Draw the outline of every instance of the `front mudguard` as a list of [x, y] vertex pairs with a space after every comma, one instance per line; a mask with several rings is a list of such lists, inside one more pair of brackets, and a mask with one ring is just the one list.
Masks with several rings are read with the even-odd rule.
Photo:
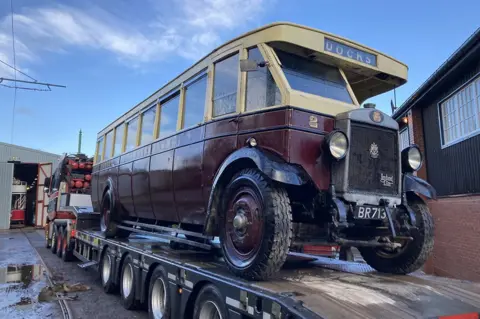
[[286, 184], [300, 186], [308, 183], [308, 178], [305, 172], [301, 169], [288, 163], [277, 155], [257, 147], [243, 147], [228, 156], [217, 171], [212, 185], [207, 208], [207, 215], [205, 219], [203, 233], [206, 235], [213, 235], [216, 229], [215, 225], [219, 215], [217, 211], [217, 207], [219, 202], [219, 198], [218, 194], [221, 189], [225, 187], [234, 173], [245, 167], [255, 167], [272, 180]]
[[437, 199], [436, 189], [424, 180], [411, 174], [405, 173], [403, 175], [403, 192], [407, 193], [410, 192], [421, 194], [431, 199]]

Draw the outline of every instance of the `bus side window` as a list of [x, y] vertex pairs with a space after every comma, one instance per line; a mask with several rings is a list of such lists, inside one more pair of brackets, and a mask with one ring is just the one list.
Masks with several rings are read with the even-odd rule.
[[121, 154], [123, 150], [123, 140], [124, 134], [125, 124], [121, 124], [115, 128], [115, 132], [114, 151], [114, 157]]
[[153, 138], [155, 120], [156, 112], [156, 105], [153, 106], [143, 113], [142, 118], [142, 124], [141, 141], [140, 145], [144, 145], [152, 141], [153, 141], [154, 137]]
[[113, 130], [112, 130], [106, 134], [105, 139], [105, 147], [103, 159], [106, 160], [110, 158], [111, 156], [113, 137]]
[[187, 128], [199, 124], [203, 122], [205, 103], [207, 84], [207, 76], [205, 75], [199, 79], [185, 87], [185, 104], [183, 114], [183, 128]]
[[170, 135], [176, 132], [176, 128], [178, 115], [178, 111], [180, 99], [180, 95], [176, 94], [175, 96], [164, 102], [160, 103], [160, 112], [159, 135], [159, 139]]
[[134, 149], [137, 145], [136, 146], [137, 138], [138, 120], [138, 116], [128, 122], [127, 125], [127, 137], [126, 142], [125, 151], [128, 151]]
[[102, 156], [104, 147], [104, 138], [103, 136], [99, 138], [97, 142], [97, 146], [96, 161], [94, 162], [98, 163], [102, 160]]
[[[267, 66], [262, 68], [259, 68], [255, 71], [247, 73], [246, 92], [246, 110], [248, 111], [281, 104], [281, 93], [272, 76]], [[261, 62], [265, 60], [257, 47], [255, 47], [248, 50], [248, 59], [254, 60], [257, 62]]]
[[239, 55], [238, 53], [214, 64], [214, 70], [213, 107], [213, 117], [219, 116], [236, 112], [237, 89], [239, 66]]

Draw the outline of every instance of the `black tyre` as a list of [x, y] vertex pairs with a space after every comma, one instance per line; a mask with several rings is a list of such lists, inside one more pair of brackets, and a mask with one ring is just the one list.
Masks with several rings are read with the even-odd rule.
[[101, 279], [102, 285], [104, 290], [108, 295], [113, 293], [117, 290], [117, 286], [114, 283], [114, 272], [113, 257], [109, 254], [109, 250], [107, 247], [106, 250], [103, 254], [102, 259], [99, 266], [99, 272]]
[[148, 298], [148, 306], [149, 318], [154, 319], [160, 318], [165, 319], [171, 319], [171, 313], [170, 294], [168, 281], [165, 269], [161, 266], [157, 266], [152, 274], [150, 281], [149, 287]]
[[213, 285], [210, 284], [205, 286], [201, 289], [197, 298], [195, 302], [193, 319], [198, 319], [203, 318], [228, 319], [228, 315], [224, 298], [219, 290]]
[[373, 268], [380, 272], [398, 274], [407, 274], [416, 271], [425, 263], [433, 249], [434, 243], [434, 222], [427, 205], [421, 200], [417, 198], [410, 203], [410, 205], [415, 214], [418, 231], [412, 234], [413, 240], [405, 243], [405, 245], [396, 251], [392, 251], [376, 248], [372, 248], [360, 247], [358, 248], [364, 260]]
[[56, 254], [57, 250], [57, 242], [58, 240], [56, 228], [55, 226], [52, 226], [51, 247], [50, 248], [52, 253], [55, 254]]
[[290, 201], [286, 190], [279, 185], [272, 182], [256, 169], [244, 169], [234, 176], [228, 185], [224, 194], [221, 212], [224, 212], [222, 217], [223, 221], [220, 237], [222, 250], [227, 266], [235, 274], [246, 279], [259, 280], [266, 280], [282, 268], [287, 256], [292, 238], [292, 221]]
[[[47, 231], [45, 231], [45, 248], [49, 249], [51, 248], [51, 244], [52, 240], [47, 237], [51, 234], [47, 234]], [[47, 224], [46, 228], [50, 229], [50, 226], [51, 225]], [[48, 218], [47, 216], [47, 220], [48, 222]]]
[[137, 303], [135, 293], [135, 288], [138, 280], [137, 276], [137, 272], [135, 270], [132, 258], [129, 254], [125, 259], [122, 266], [120, 281], [120, 293], [123, 305], [125, 309], [130, 310], [137, 308]]
[[56, 251], [56, 255], [61, 258], [63, 250], [62, 249], [64, 240], [63, 233], [63, 227], [58, 227], [57, 230], [57, 236], [56, 247], [57, 245]]
[[67, 233], [68, 231], [66, 227], [63, 229], [63, 233], [62, 238], [63, 238], [62, 245], [62, 257], [63, 261], [68, 262], [73, 260], [74, 259], [72, 243], [71, 242], [68, 238], [68, 234]]
[[111, 189], [108, 189], [105, 193], [102, 199], [101, 206], [101, 211], [100, 226], [101, 230], [107, 238], [119, 237], [120, 238], [127, 238], [131, 232], [127, 230], [118, 228], [117, 225], [117, 220], [114, 220], [119, 218], [118, 214], [116, 214], [116, 210]]

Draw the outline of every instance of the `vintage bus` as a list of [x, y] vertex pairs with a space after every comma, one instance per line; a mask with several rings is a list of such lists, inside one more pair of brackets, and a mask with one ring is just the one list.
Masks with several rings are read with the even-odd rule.
[[422, 164], [422, 156], [415, 144], [400, 151], [398, 125], [394, 120], [370, 104], [360, 105], [367, 99], [400, 86], [407, 81], [407, 66], [380, 52], [341, 37], [304, 26], [287, 23], [276, 23], [259, 28], [232, 40], [219, 47], [99, 132], [92, 178], [92, 202], [101, 213], [101, 228], [107, 237], [127, 237], [131, 232], [155, 226], [159, 229], [186, 233], [188, 238], [196, 240], [219, 236], [224, 258], [231, 271], [242, 277], [257, 280], [267, 279], [281, 268], [293, 242], [326, 241], [348, 247], [358, 247], [366, 262], [379, 271], [404, 274], [418, 269], [425, 261], [433, 247], [433, 222], [427, 206], [418, 194], [435, 199], [435, 189], [413, 174]]

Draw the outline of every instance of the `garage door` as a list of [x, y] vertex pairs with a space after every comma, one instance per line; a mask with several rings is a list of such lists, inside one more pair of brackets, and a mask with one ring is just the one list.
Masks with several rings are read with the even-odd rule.
[[42, 163], [38, 165], [38, 183], [37, 190], [36, 207], [35, 222], [35, 226], [39, 227], [43, 227], [46, 222], [48, 203], [48, 197], [46, 193], [44, 193], [44, 182], [46, 177], [51, 177], [52, 169], [52, 163]]

